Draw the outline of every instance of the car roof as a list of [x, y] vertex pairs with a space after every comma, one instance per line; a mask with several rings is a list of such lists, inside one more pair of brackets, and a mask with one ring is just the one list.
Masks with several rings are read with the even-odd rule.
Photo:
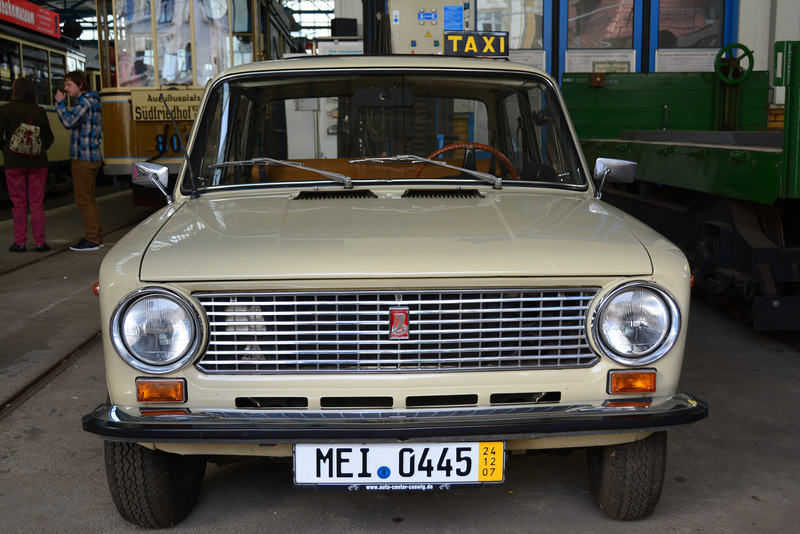
[[273, 60], [250, 63], [230, 68], [220, 73], [218, 77], [233, 75], [252, 74], [280, 71], [303, 70], [396, 69], [414, 68], [447, 70], [500, 71], [533, 74], [548, 77], [547, 73], [533, 67], [500, 59], [472, 58], [435, 55], [352, 55], [312, 56], [303, 57], [292, 57], [288, 59]]

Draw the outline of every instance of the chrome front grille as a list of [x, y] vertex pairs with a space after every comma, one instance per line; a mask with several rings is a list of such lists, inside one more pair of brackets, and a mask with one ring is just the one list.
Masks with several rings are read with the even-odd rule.
[[[241, 293], [198, 293], [194, 295], [205, 309], [209, 322], [209, 347], [197, 364], [199, 371], [211, 374], [250, 374], [348, 372], [390, 372], [568, 368], [593, 366], [600, 358], [590, 349], [586, 336], [586, 312], [598, 288], [558, 288], [554, 289], [503, 289], [497, 290], [316, 293], [309, 292]], [[409, 339], [391, 339], [390, 309], [408, 310]]]

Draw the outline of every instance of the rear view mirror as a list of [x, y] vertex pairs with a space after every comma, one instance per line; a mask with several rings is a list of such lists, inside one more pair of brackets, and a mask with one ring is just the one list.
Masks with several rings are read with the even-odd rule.
[[166, 188], [168, 184], [169, 175], [168, 168], [164, 166], [147, 162], [134, 162], [132, 172], [132, 182], [137, 185], [148, 187], [156, 187], [164, 194], [169, 204], [173, 202], [172, 196], [167, 192]]
[[410, 89], [393, 87], [360, 87], [355, 90], [353, 100], [354, 104], [359, 107], [374, 108], [396, 108], [410, 107], [413, 105], [414, 95]]
[[601, 182], [597, 189], [596, 198], [600, 199], [603, 186], [606, 180], [617, 183], [633, 183], [637, 167], [637, 163], [625, 160], [606, 158], [597, 158], [594, 168], [593, 174], [594, 180], [600, 180]]

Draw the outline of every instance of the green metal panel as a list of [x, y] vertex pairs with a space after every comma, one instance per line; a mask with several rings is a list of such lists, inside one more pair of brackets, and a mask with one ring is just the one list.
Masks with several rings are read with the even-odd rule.
[[664, 144], [655, 142], [592, 140], [581, 141], [587, 161], [591, 165], [598, 156], [630, 160], [638, 163], [637, 180], [663, 184], [716, 195], [766, 204], [771, 204], [786, 193], [781, 190], [783, 167], [783, 156], [780, 149], [743, 150], [734, 146], [722, 147], [694, 145]]
[[[660, 130], [664, 128], [671, 130], [713, 130], [715, 126], [715, 115], [719, 100], [720, 82], [715, 73], [606, 73], [603, 87], [591, 87], [592, 74], [567, 74], [563, 76], [562, 91], [578, 134], [580, 138], [594, 138], [617, 139], [623, 130]], [[769, 77], [767, 72], [754, 72], [747, 80], [739, 85], [739, 130], [752, 131], [767, 128]]]
[[784, 153], [785, 153], [786, 198], [800, 198], [800, 138], [800, 42], [781, 41], [775, 44], [775, 61], [776, 69], [774, 79], [775, 86], [785, 86]]

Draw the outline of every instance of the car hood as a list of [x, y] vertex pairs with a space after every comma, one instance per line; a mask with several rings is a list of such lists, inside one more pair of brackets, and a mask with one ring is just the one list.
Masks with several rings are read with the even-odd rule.
[[391, 195], [375, 198], [294, 199], [291, 195], [265, 195], [218, 198], [207, 195], [184, 203], [156, 232], [142, 259], [141, 278], [147, 281], [250, 280], [265, 279], [487, 277], [648, 275], [653, 271], [647, 250], [612, 208], [581, 195], [569, 196], [538, 193], [509, 193], [505, 189], [476, 198], [401, 198]]

